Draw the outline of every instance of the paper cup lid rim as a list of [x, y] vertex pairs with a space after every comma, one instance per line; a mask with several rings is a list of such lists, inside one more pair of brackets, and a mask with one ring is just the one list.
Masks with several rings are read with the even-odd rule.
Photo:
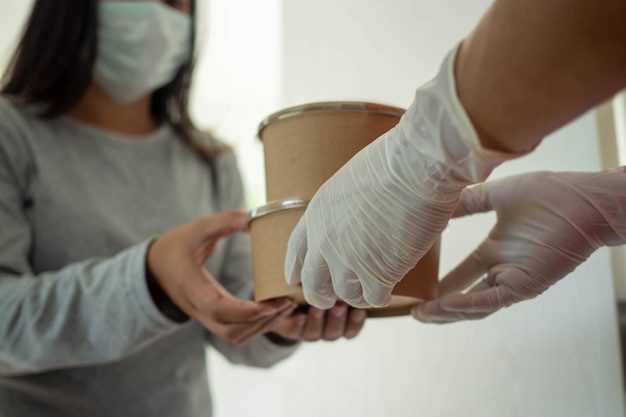
[[305, 104], [289, 107], [274, 113], [265, 118], [259, 125], [257, 132], [258, 137], [261, 138], [262, 131], [269, 125], [277, 121], [305, 113], [331, 111], [335, 112], [339, 111], [354, 112], [364, 112], [400, 117], [405, 113], [405, 109], [389, 105], [378, 103], [362, 101], [324, 101]]
[[299, 198], [292, 198], [290, 199], [286, 199], [274, 201], [268, 203], [252, 210], [248, 214], [248, 224], [249, 224], [256, 219], [272, 214], [279, 212], [284, 211], [301, 208], [306, 208], [309, 202], [309, 199]]

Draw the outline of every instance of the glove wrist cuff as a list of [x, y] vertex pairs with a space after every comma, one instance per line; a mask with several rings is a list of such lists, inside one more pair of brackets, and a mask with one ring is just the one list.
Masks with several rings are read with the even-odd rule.
[[457, 94], [454, 72], [454, 64], [459, 46], [457, 45], [446, 57], [437, 76], [433, 80], [417, 90], [414, 102], [403, 117], [401, 124], [412, 136], [420, 139], [412, 143], [419, 154], [426, 154], [429, 160], [434, 162], [429, 168], [428, 176], [432, 175], [461, 188], [467, 185], [484, 181], [496, 166], [505, 161], [522, 156], [531, 151], [513, 154], [487, 149], [481, 144], [478, 135]]

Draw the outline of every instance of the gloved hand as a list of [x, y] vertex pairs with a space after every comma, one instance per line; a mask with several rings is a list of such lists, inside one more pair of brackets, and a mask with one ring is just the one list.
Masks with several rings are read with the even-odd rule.
[[540, 172], [520, 175], [478, 185], [464, 190], [455, 217], [494, 210], [497, 215], [497, 222], [485, 240], [463, 261], [440, 281], [439, 299], [425, 302], [414, 308], [413, 316], [420, 321], [442, 323], [468, 319], [480, 319], [502, 308], [523, 300], [533, 298], [570, 273], [600, 247], [620, 245], [626, 243], [626, 174], [621, 168], [597, 173], [559, 172]]
[[364, 308], [385, 306], [389, 302], [393, 286], [402, 279], [439, 237], [455, 208], [460, 192], [466, 185], [484, 180], [496, 165], [513, 156], [483, 149], [471, 123], [456, 95], [453, 70], [456, 49], [444, 61], [441, 71], [435, 79], [418, 90], [414, 101], [397, 126], [374, 141], [355, 156], [319, 189], [290, 238], [285, 263], [286, 278], [289, 284], [301, 283], [307, 302], [316, 307], [327, 309], [333, 306], [338, 296], [352, 306]]

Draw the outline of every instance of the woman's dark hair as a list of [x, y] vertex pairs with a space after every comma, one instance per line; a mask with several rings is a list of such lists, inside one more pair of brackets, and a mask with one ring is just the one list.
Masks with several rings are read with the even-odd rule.
[[[36, 0], [20, 42], [12, 58], [7, 71], [3, 78], [0, 93], [16, 98], [24, 103], [34, 103], [46, 105], [41, 116], [51, 118], [67, 113], [79, 102], [91, 83], [94, 64], [97, 56], [98, 10], [98, 0]], [[196, 0], [191, 0], [192, 29], [190, 58], [182, 67], [173, 80], [153, 93], [151, 105], [151, 114], [158, 123], [166, 122], [171, 124], [180, 137], [193, 149], [211, 162], [216, 154], [224, 149], [209, 150], [199, 145], [193, 138], [194, 127], [189, 115], [189, 93], [194, 63], [196, 30]]]

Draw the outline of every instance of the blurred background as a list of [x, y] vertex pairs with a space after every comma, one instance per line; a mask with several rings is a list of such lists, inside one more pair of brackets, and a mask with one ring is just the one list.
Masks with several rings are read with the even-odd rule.
[[[618, 305], [626, 298], [623, 248], [598, 250], [586, 263], [539, 298], [512, 307], [481, 321], [440, 326], [420, 324], [409, 317], [370, 319], [357, 340], [306, 344], [295, 356], [267, 371], [230, 365], [214, 352], [208, 353], [216, 416], [299, 417], [337, 416], [456, 417], [460, 415], [490, 417], [512, 416], [623, 417], [624, 407]], [[265, 202], [262, 144], [256, 137], [258, 124], [269, 114], [288, 106], [323, 100], [363, 100], [408, 107], [416, 88], [434, 76], [444, 55], [472, 29], [491, 2], [486, 0], [286, 0], [200, 0], [202, 32], [200, 58], [193, 89], [193, 117], [199, 126], [210, 129], [235, 148], [244, 177], [250, 209]], [[553, 134], [533, 154], [506, 164], [495, 171], [492, 178], [533, 170], [593, 170], [625, 164], [619, 155], [624, 143], [624, 98], [618, 97]], [[442, 242], [441, 274], [450, 270], [486, 236], [495, 218], [489, 213], [451, 222]], [[0, 1], [0, 68], [5, 67], [32, 1]]]

